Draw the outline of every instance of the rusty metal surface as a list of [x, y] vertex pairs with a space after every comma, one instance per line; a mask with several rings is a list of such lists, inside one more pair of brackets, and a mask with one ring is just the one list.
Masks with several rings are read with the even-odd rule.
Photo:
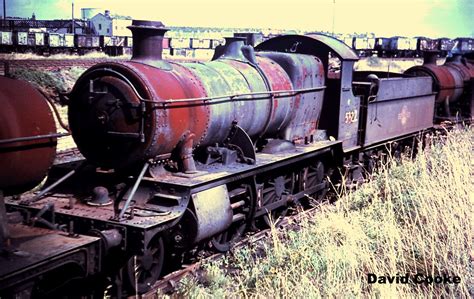
[[[56, 133], [54, 118], [48, 104], [41, 94], [29, 84], [23, 81], [0, 77], [0, 118], [2, 122], [0, 129], [0, 140], [25, 137], [31, 137], [41, 135], [47, 135]], [[19, 193], [31, 189], [43, 179], [54, 160], [56, 148], [56, 138], [47, 138], [43, 139], [17, 142], [0, 145], [0, 189], [4, 190], [6, 194]]]
[[[299, 96], [269, 96], [265, 99], [255, 100], [251, 93], [295, 89], [284, 69], [273, 61], [262, 57], [258, 59], [259, 66], [224, 55], [222, 58], [206, 63], [168, 63], [165, 69], [137, 61], [99, 64], [87, 71], [78, 81], [72, 92], [69, 113], [70, 124], [74, 139], [85, 157], [96, 164], [108, 167], [122, 167], [164, 154], [168, 154], [179, 145], [185, 135], [194, 134], [193, 146], [214, 144], [225, 140], [234, 122], [243, 128], [254, 139], [265, 133], [275, 134], [284, 127], [292, 108], [292, 104], [283, 101], [296, 101]], [[323, 90], [320, 62], [313, 58], [300, 58], [300, 65], [304, 67], [303, 87], [315, 87], [310, 84], [315, 82]], [[201, 103], [177, 101], [178, 105], [170, 105], [167, 101], [207, 97], [212, 98], [225, 96], [230, 94], [250, 94], [239, 99], [216, 102]], [[313, 122], [307, 135], [315, 128], [317, 119], [308, 120], [309, 116], [303, 122]], [[309, 104], [313, 96], [319, 97], [321, 93], [309, 93], [306, 97]], [[139, 104], [142, 99], [146, 102], [145, 113]], [[314, 116], [319, 113], [316, 105]], [[315, 79], [315, 75], [321, 76]]]
[[[141, 296], [141, 299], [148, 299], [157, 298], [159, 292], [169, 294], [175, 291], [181, 279], [190, 276], [197, 278], [199, 277], [202, 265], [215, 261], [225, 256], [225, 253], [216, 253], [205, 257], [197, 262], [190, 265], [183, 265], [183, 268], [175, 271], [165, 276], [154, 284], [151, 290]], [[326, 205], [326, 203], [318, 206], [310, 208], [293, 215], [284, 217], [282, 221], [278, 224], [278, 228], [290, 227], [291, 230], [293, 227], [298, 226], [302, 220], [317, 217], [317, 213]], [[244, 238], [232, 246], [233, 250], [246, 246], [250, 244], [254, 244], [260, 240], [269, 238], [271, 235], [271, 229], [265, 229]]]
[[[289, 114], [287, 118], [289, 122], [288, 125], [283, 126], [280, 135], [283, 139], [295, 142], [304, 142], [305, 138], [309, 139], [316, 132], [323, 102], [324, 91], [314, 91], [316, 92], [307, 93], [296, 96], [294, 101], [290, 102], [292, 106]], [[270, 58], [283, 67], [290, 77], [292, 85], [295, 89], [316, 87], [322, 87], [325, 83], [325, 74], [322, 62], [316, 57], [308, 55], [299, 54], [299, 55], [284, 53], [261, 51], [259, 55]]]
[[11, 236], [11, 248], [16, 250], [12, 254], [0, 256], [0, 290], [4, 289], [13, 285], [20, 285], [34, 278], [55, 268], [59, 268], [64, 265], [70, 263], [83, 267], [84, 276], [90, 274], [96, 273], [101, 268], [96, 262], [95, 256], [100, 254], [100, 238], [86, 236], [74, 237], [69, 237], [66, 233], [39, 228], [30, 227], [20, 224], [10, 224]]
[[[318, 57], [321, 61], [324, 67], [326, 79], [325, 83], [327, 87], [324, 93], [324, 97], [322, 111], [319, 121], [319, 129], [327, 130], [328, 135], [340, 140], [342, 140], [345, 152], [358, 148], [358, 115], [360, 103], [360, 98], [354, 95], [352, 91], [352, 78], [354, 63], [359, 59], [355, 52], [349, 47], [340, 41], [331, 37], [323, 35], [310, 35], [306, 36], [294, 35], [286, 35], [270, 39], [262, 43], [256, 47], [257, 52], [268, 51], [291, 53], [308, 54]], [[331, 70], [329, 55], [334, 59], [339, 60], [341, 66], [336, 70]], [[351, 116], [345, 122], [347, 114]]]
[[461, 59], [461, 55], [454, 55], [456, 56], [452, 59], [447, 61], [446, 65], [456, 69], [460, 72], [462, 76], [464, 81], [467, 82], [474, 78], [474, 65], [465, 60]]
[[[332, 127], [322, 127], [322, 129], [327, 129], [329, 134], [342, 141], [345, 152], [356, 149], [358, 146], [358, 136], [360, 113], [360, 97], [354, 95], [352, 88], [354, 61], [342, 61], [340, 76], [340, 80], [336, 79], [332, 80], [332, 85], [327, 85], [333, 89], [327, 89], [325, 97], [324, 104], [329, 106], [323, 106], [321, 121], [325, 115], [326, 119], [332, 118], [336, 119], [332, 122], [335, 129], [337, 129], [337, 134]], [[330, 106], [335, 104], [330, 101], [334, 101], [331, 97], [332, 94], [339, 95], [338, 100], [339, 108], [337, 116], [330, 113], [331, 109]]]
[[368, 146], [372, 144], [391, 139], [395, 137], [406, 135], [414, 132], [433, 127], [434, 106], [435, 94], [431, 91], [432, 79], [429, 77], [417, 77], [415, 78], [401, 78], [381, 79], [379, 82], [379, 88], [375, 99], [368, 104], [364, 146]]
[[446, 101], [453, 102], [457, 101], [463, 92], [464, 88], [464, 84], [462, 74], [455, 68], [451, 67], [448, 65], [443, 65], [439, 66], [435, 64], [425, 64], [421, 66], [416, 66], [409, 69], [404, 73], [417, 76], [429, 76], [433, 78], [434, 85], [434, 90], [438, 93], [436, 97], [436, 102], [440, 103]]
[[[223, 59], [219, 59], [208, 63], [200, 64], [187, 64], [198, 80], [204, 87], [209, 97], [220, 96], [220, 95], [246, 93], [254, 91], [266, 91], [266, 86], [256, 70], [248, 64], [231, 60]], [[266, 106], [263, 100], [256, 103], [249, 101], [243, 101], [239, 102], [230, 102], [209, 106], [210, 111], [209, 118], [209, 126], [202, 141], [203, 144], [209, 144], [215, 142], [223, 141], [228, 135], [231, 128], [230, 124], [235, 120], [249, 135], [253, 136], [261, 130], [263, 126], [264, 119], [269, 113], [267, 104]]]
[[[271, 109], [271, 115], [267, 116], [266, 123], [266, 127], [261, 134], [273, 135], [278, 134], [282, 136], [281, 129], [287, 126], [291, 118], [291, 112], [295, 106], [295, 104], [299, 99], [299, 94], [292, 99], [288, 97], [278, 98], [272, 98], [268, 99]], [[292, 83], [288, 73], [284, 70], [283, 66], [271, 60], [261, 58], [259, 53], [256, 57], [259, 67], [266, 76], [267, 83], [270, 90], [274, 91], [281, 90], [290, 90], [296, 86]]]
[[417, 77], [413, 78], [383, 78], [379, 80], [378, 86], [379, 86], [375, 101], [379, 102], [386, 100], [398, 99], [409, 98], [422, 95], [429, 95], [433, 94], [432, 89], [432, 79], [429, 77]]

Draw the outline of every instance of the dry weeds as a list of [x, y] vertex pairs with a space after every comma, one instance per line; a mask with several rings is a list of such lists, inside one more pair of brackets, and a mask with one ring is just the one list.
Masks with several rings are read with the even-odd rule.
[[[370, 181], [354, 192], [345, 191], [335, 205], [325, 208], [313, 218], [302, 220], [297, 231], [272, 229], [272, 238], [265, 243], [235, 251], [223, 261], [206, 265], [206, 276], [200, 280], [187, 280], [181, 284], [179, 295], [195, 297], [257, 297], [261, 298], [380, 297], [404, 298], [409, 297], [458, 297], [465, 298], [472, 297], [474, 272], [472, 259], [474, 230], [473, 213], [473, 162], [474, 130], [469, 128], [451, 132], [447, 136], [439, 135], [432, 137], [430, 146], [419, 151], [415, 159], [405, 156], [400, 160], [391, 159], [374, 173]], [[416, 284], [411, 281], [407, 284], [368, 284], [368, 273], [379, 275], [414, 275], [418, 273], [425, 275], [457, 275], [462, 279], [460, 284]]]

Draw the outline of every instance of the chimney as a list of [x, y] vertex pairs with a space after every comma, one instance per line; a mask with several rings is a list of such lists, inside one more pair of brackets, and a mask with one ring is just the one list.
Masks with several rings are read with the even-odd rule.
[[132, 60], [144, 62], [149, 62], [162, 60], [162, 55], [163, 47], [162, 43], [164, 35], [168, 30], [161, 22], [155, 21], [133, 20], [131, 24], [133, 25], [126, 27], [132, 31], [133, 41], [133, 47]]
[[104, 15], [105, 13], [105, 17], [110, 17], [110, 10], [105, 10]]
[[423, 56], [423, 64], [437, 64], [438, 51], [424, 51]]

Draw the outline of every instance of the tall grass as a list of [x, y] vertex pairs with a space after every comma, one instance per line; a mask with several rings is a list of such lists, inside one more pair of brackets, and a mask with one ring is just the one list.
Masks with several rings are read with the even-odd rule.
[[[205, 265], [205, 275], [199, 279], [189, 279], [180, 285], [180, 294], [193, 297], [325, 297], [469, 297], [473, 295], [474, 272], [472, 259], [474, 230], [473, 219], [474, 189], [473, 185], [474, 137], [472, 128], [453, 131], [446, 136], [434, 136], [429, 147], [419, 151], [415, 159], [405, 156], [400, 160], [391, 159], [374, 173], [370, 181], [354, 192], [345, 192], [334, 206], [326, 206], [311, 218], [304, 218], [290, 230], [272, 229], [271, 236], [267, 241], [231, 253], [225, 260]], [[462, 279], [460, 284], [415, 284], [411, 281], [407, 284], [369, 284], [367, 280], [368, 273], [379, 275], [400, 275], [420, 273], [426, 275], [457, 275]]]

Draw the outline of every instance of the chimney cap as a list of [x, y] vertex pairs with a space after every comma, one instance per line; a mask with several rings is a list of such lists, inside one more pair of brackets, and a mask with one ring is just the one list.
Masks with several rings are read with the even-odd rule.
[[139, 20], [133, 20], [131, 25], [126, 28], [131, 29], [159, 29], [163, 30], [168, 31], [169, 29], [165, 27], [165, 25], [160, 21]]

